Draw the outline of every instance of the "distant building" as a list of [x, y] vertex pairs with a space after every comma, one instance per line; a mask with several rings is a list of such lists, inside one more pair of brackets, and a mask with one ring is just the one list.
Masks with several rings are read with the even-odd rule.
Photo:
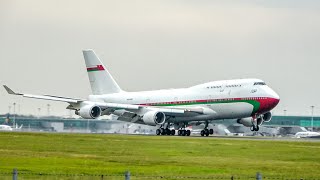
[[[44, 117], [40, 118], [31, 116], [16, 116], [15, 120], [18, 126], [23, 125], [23, 130], [28, 131], [28, 130], [43, 131], [69, 132], [93, 132], [102, 133], [112, 129], [112, 125], [119, 124], [119, 128], [122, 129], [121, 127], [125, 125], [126, 122], [111, 120], [82, 119], [76, 119], [56, 117]], [[293, 128], [303, 127], [307, 128], [311, 128], [311, 117], [307, 116], [273, 116], [272, 121], [263, 123], [262, 127], [281, 127], [280, 134], [291, 134], [296, 132], [294, 131], [301, 131], [301, 128], [293, 131]], [[213, 122], [215, 124], [220, 124], [230, 128], [232, 124], [236, 125], [233, 131], [238, 131], [237, 128], [241, 128], [242, 125], [237, 124], [235, 120], [218, 120]], [[0, 115], [0, 124], [4, 125], [8, 125], [12, 126], [12, 123], [7, 115]], [[313, 117], [313, 126], [315, 130], [320, 130], [320, 117]], [[243, 127], [247, 130], [249, 128]], [[138, 130], [140, 125], [138, 125]]]

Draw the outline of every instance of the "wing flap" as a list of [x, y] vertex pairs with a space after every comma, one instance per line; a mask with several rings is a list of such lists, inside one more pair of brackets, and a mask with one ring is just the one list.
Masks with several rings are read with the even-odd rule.
[[125, 104], [113, 103], [109, 103], [95, 102], [95, 105], [106, 108], [122, 109], [135, 110], [137, 110], [141, 107], [138, 105]]
[[167, 108], [165, 108], [161, 107], [163, 108], [153, 107], [147, 107], [143, 106], [142, 108], [146, 108], [148, 110], [153, 110], [162, 112], [166, 114], [166, 113], [175, 114], [184, 114], [185, 112], [185, 110], [183, 109]]
[[38, 95], [26, 94], [22, 94], [23, 97], [32, 98], [39, 99], [50, 100], [55, 101], [59, 101], [71, 103], [76, 103], [80, 102], [79, 100], [75, 99], [67, 98], [59, 97], [55, 97], [43, 95]]

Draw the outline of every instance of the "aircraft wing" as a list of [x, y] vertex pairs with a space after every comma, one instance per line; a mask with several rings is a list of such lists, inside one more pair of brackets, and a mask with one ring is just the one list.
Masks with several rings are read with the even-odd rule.
[[108, 103], [94, 102], [83, 99], [66, 97], [50, 95], [38, 95], [19, 93], [15, 92], [7, 86], [5, 85], [3, 85], [7, 92], [12, 95], [17, 95], [29, 98], [41, 99], [46, 100], [58, 101], [65, 102], [69, 103], [73, 105], [83, 103], [81, 102], [87, 103], [91, 103], [104, 109], [108, 108], [121, 109], [139, 109], [139, 106], [135, 105], [125, 104], [112, 103]]
[[83, 99], [66, 97], [50, 95], [38, 95], [19, 93], [15, 92], [7, 86], [3, 85], [6, 90], [9, 94], [23, 96], [23, 97], [39, 99], [57, 101], [65, 102], [71, 104], [66, 108], [69, 109], [78, 110], [85, 104], [91, 104], [95, 106], [99, 106], [102, 110], [107, 110], [111, 112], [111, 113], [116, 110], [124, 110], [129, 113], [141, 116], [146, 112], [151, 111], [156, 111], [165, 113], [168, 116], [184, 116], [188, 115], [189, 116], [203, 114], [208, 114], [215, 113], [215, 112], [206, 108], [200, 107], [176, 107], [154, 106], [139, 105], [129, 104], [114, 103], [96, 102], [90, 101]]
[[70, 103], [79, 103], [83, 101], [85, 100], [75, 98], [63, 97], [59, 96], [47, 95], [37, 95], [29, 94], [19, 93], [15, 92], [7, 86], [5, 85], [3, 85], [7, 92], [10, 94], [14, 95], [18, 95], [29, 98], [42, 99], [46, 100], [59, 101]]

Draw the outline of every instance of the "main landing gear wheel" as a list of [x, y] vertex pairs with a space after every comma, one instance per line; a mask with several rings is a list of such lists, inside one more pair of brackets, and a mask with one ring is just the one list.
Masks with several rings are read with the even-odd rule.
[[166, 132], [164, 128], [161, 128], [160, 131], [161, 131], [161, 135], [166, 135]]
[[178, 130], [178, 135], [181, 136], [190, 136], [191, 135], [191, 131], [189, 130]]
[[[201, 136], [209, 136], [209, 134], [211, 134], [209, 130], [208, 129], [205, 129], [200, 132]], [[211, 128], [210, 131], [211, 129], [213, 134], [213, 131]]]
[[171, 130], [171, 135], [175, 135], [175, 130], [173, 130], [175, 129]]
[[175, 130], [174, 129], [172, 130], [168, 129], [170, 128], [163, 129], [165, 128], [161, 128], [156, 130], [156, 135], [175, 135]]
[[213, 129], [208, 130], [207, 127], [208, 129], [208, 124], [209, 124], [207, 120], [205, 123], [205, 127], [200, 133], [201, 136], [209, 136], [210, 133], [212, 135], [214, 131], [213, 130]]
[[181, 130], [181, 136], [185, 136], [186, 135], [186, 131], [185, 130]]
[[186, 135], [189, 136], [191, 135], [191, 131], [190, 130], [186, 130]]
[[171, 123], [167, 123], [165, 127], [165, 125], [161, 125], [159, 128], [159, 129], [156, 130], [156, 135], [175, 135], [175, 130], [173, 129], [174, 130], [170, 130]]
[[[210, 132], [208, 129], [205, 129], [200, 132], [201, 136], [209, 136]], [[212, 131], [213, 133], [213, 130]]]
[[259, 126], [251, 126], [250, 129], [252, 131], [259, 131]]
[[165, 129], [165, 134], [167, 135], [171, 135], [171, 130], [168, 128]]

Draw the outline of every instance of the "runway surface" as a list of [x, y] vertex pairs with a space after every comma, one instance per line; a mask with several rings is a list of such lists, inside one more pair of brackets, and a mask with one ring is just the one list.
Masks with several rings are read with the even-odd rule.
[[130, 136], [148, 136], [157, 137], [178, 138], [190, 138], [195, 139], [193, 138], [200, 139], [210, 138], [217, 139], [222, 139], [243, 140], [249, 140], [270, 141], [288, 141], [315, 142], [320, 142], [320, 137], [312, 138], [296, 138], [293, 136], [287, 136], [281, 137], [277, 136], [273, 137], [269, 136], [229, 136], [217, 135], [203, 136], [203, 137], [197, 134], [191, 134], [191, 136], [180, 136], [176, 135], [172, 136], [164, 135], [146, 134], [137, 134], [109, 133], [89, 133], [75, 132], [71, 133], [63, 132], [47, 132], [31, 131], [27, 132], [23, 131], [12, 131], [10, 132], [19, 133], [40, 133], [61, 134], [95, 134], [99, 135], [103, 134], [107, 136], [109, 135]]

